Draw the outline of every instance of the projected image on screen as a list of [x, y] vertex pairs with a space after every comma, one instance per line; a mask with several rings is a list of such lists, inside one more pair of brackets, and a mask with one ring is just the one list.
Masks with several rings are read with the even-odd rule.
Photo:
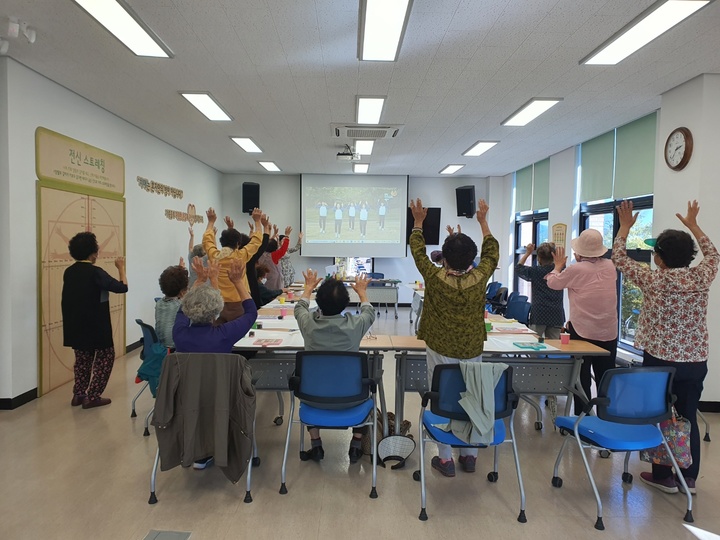
[[[375, 256], [404, 256], [407, 206], [407, 177], [390, 177], [364, 178], [362, 184], [349, 185], [348, 177], [340, 177], [313, 175], [303, 175], [301, 210], [304, 238], [303, 255], [355, 256], [359, 253]], [[320, 182], [308, 182], [308, 177], [321, 178]]]

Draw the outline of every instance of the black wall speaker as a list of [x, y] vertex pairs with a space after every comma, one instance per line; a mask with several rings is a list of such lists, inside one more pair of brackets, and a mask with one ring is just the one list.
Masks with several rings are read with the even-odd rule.
[[242, 187], [242, 212], [245, 213], [251, 214], [254, 208], [260, 208], [259, 197], [259, 184], [251, 182], [243, 182]]
[[475, 194], [475, 187], [471, 185], [469, 186], [464, 186], [456, 188], [456, 196], [457, 216], [464, 216], [470, 218], [475, 214], [476, 207]]

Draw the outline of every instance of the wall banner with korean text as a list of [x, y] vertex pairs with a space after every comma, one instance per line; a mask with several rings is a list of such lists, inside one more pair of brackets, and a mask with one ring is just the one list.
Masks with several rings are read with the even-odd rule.
[[125, 187], [125, 165], [122, 157], [42, 127], [38, 127], [35, 132], [36, 146], [36, 174], [41, 181], [58, 182], [71, 184], [98, 192], [123, 196]]

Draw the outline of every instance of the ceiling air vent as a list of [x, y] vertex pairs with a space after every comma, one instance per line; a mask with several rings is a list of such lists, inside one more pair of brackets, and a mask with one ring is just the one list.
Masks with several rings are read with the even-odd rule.
[[399, 125], [358, 125], [336, 124], [331, 124], [333, 135], [336, 138], [361, 139], [393, 139], [399, 134], [403, 126]]

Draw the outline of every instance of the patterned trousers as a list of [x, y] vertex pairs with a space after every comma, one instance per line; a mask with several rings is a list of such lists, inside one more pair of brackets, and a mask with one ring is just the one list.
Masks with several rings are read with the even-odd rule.
[[85, 395], [91, 400], [96, 399], [101, 396], [107, 385], [113, 366], [115, 358], [114, 346], [105, 349], [83, 350], [74, 349], [75, 357], [74, 373], [75, 381], [73, 392], [74, 395]]

